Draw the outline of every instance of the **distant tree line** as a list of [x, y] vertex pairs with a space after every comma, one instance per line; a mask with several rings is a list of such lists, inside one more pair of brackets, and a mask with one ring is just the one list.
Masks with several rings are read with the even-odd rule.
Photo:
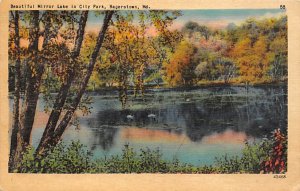
[[230, 23], [226, 29], [213, 30], [205, 26], [201, 26], [194, 22], [187, 23], [181, 31], [184, 37], [182, 41], [177, 45], [174, 53], [170, 55], [170, 62], [166, 63], [164, 70], [165, 75], [163, 76], [167, 83], [172, 86], [197, 84], [200, 80], [209, 83], [215, 81], [220, 81], [224, 83], [239, 83], [250, 84], [285, 81], [287, 78], [287, 16], [279, 18], [270, 18], [261, 20], [249, 19], [239, 26]]
[[[119, 87], [120, 91], [125, 91], [128, 86], [134, 88], [135, 92], [139, 91], [143, 91], [143, 85], [185, 86], [195, 85], [200, 82], [209, 83], [216, 81], [226, 83], [224, 84], [236, 83], [253, 84], [257, 83], [285, 81], [287, 78], [287, 17], [283, 16], [279, 18], [268, 18], [260, 20], [252, 19], [247, 20], [239, 26], [231, 23], [224, 29], [212, 29], [206, 26], [191, 21], [185, 24], [181, 30], [169, 31], [163, 34], [169, 36], [168, 40], [162, 39], [161, 35], [150, 36], [146, 33], [150, 26], [150, 23], [133, 24], [133, 15], [127, 15], [126, 19], [119, 19], [115, 24], [115, 28], [109, 31], [104, 43], [102, 56], [98, 60], [88, 85], [88, 90], [92, 91], [106, 87]], [[95, 44], [96, 34], [91, 32], [86, 35], [82, 51], [85, 55]], [[44, 81], [50, 85], [53, 92], [58, 92], [56, 75], [50, 74], [54, 71], [48, 71], [50, 76]], [[13, 92], [14, 86], [14, 70], [15, 64], [10, 61], [9, 70], [9, 90]], [[156, 26], [161, 26], [161, 30], [171, 25], [167, 20], [163, 23], [156, 22]], [[25, 78], [21, 75], [21, 91], [24, 91]], [[61, 68], [57, 68], [55, 72], [64, 72]], [[141, 19], [144, 13], [139, 13]]]

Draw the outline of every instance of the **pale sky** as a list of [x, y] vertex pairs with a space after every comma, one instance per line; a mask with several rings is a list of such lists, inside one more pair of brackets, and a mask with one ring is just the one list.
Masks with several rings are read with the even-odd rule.
[[[286, 14], [284, 10], [276, 9], [228, 9], [226, 10], [216, 9], [214, 10], [182, 10], [182, 16], [181, 16], [175, 20], [172, 26], [172, 29], [181, 29], [184, 25], [186, 23], [190, 21], [196, 22], [201, 25], [205, 25], [209, 27], [217, 29], [224, 28], [230, 23], [234, 23], [238, 25], [245, 21], [246, 19], [251, 18], [262, 19], [264, 18], [279, 17]], [[87, 32], [92, 31], [98, 33], [102, 25], [103, 20], [103, 16], [96, 17], [93, 11], [90, 11], [87, 24]], [[158, 33], [154, 27], [150, 27], [147, 31], [148, 35], [154, 36]], [[21, 47], [27, 47], [29, 43], [28, 39], [21, 39]]]
[[[263, 19], [264, 18], [279, 17], [285, 14], [285, 10], [277, 9], [228, 9], [194, 10], [182, 10], [182, 15], [174, 21], [173, 28], [178, 29], [182, 28], [186, 22], [191, 21], [196, 22], [202, 25], [206, 25], [212, 28], [222, 28], [226, 27], [230, 23], [234, 23], [238, 25], [244, 21], [249, 18]], [[90, 12], [87, 26], [88, 30], [98, 31], [101, 25], [103, 18], [98, 18], [94, 16], [93, 12]]]

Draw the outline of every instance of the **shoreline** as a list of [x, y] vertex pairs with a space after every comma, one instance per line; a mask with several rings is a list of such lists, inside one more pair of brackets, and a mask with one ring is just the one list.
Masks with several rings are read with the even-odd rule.
[[[145, 86], [145, 93], [148, 92], [158, 91], [162, 92], [181, 91], [189, 91], [202, 89], [211, 88], [225, 88], [236, 87], [245, 88], [247, 87], [245, 84], [241, 83], [228, 84], [222, 83], [209, 83], [205, 84], [189, 86], [168, 87], [164, 85], [160, 86], [148, 85]], [[93, 90], [87, 90], [86, 89], [85, 94], [92, 95], [105, 95], [109, 94], [114, 95], [118, 95], [118, 87], [113, 86], [115, 87], [105, 87]], [[288, 87], [288, 83], [286, 82], [280, 82], [276, 83], [261, 83], [249, 85], [247, 86], [250, 87], [256, 88], [271, 87]], [[8, 96], [11, 100], [13, 97], [13, 91], [8, 91]], [[130, 86], [129, 90], [128, 88], [128, 93], [131, 93], [130, 94], [134, 91], [134, 87]], [[51, 92], [51, 94], [55, 95], [59, 92]], [[21, 93], [24, 94], [24, 92]]]

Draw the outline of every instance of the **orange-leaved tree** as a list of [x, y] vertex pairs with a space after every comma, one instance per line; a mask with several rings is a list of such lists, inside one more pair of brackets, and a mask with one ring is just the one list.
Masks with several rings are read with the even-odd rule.
[[195, 73], [194, 72], [196, 65], [197, 64], [193, 62], [193, 57], [195, 53], [195, 47], [187, 41], [183, 40], [176, 47], [174, 53], [170, 56], [170, 61], [164, 64], [165, 72], [165, 79], [168, 83], [171, 86], [186, 85], [190, 85], [192, 84], [195, 77]]

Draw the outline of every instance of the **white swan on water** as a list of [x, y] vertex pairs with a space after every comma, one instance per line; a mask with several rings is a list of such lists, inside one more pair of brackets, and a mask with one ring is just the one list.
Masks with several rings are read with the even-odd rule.
[[126, 119], [133, 120], [134, 118], [134, 116], [129, 114], [130, 115], [125, 116], [128, 118]]
[[154, 114], [150, 114], [149, 113], [148, 118], [156, 118], [156, 115]]

